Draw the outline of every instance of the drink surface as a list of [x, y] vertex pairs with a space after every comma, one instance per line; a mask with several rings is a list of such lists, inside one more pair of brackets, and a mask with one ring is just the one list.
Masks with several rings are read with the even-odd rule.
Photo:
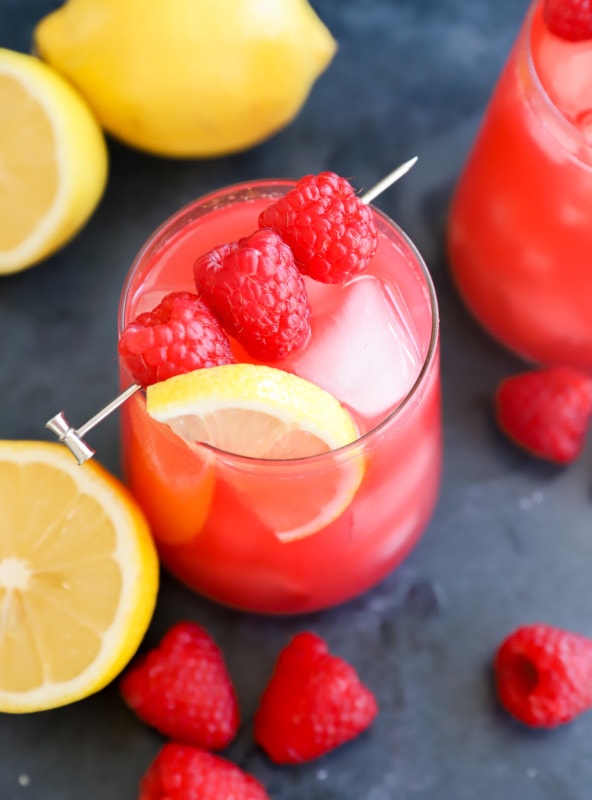
[[542, 2], [533, 5], [488, 106], [483, 123], [455, 191], [449, 220], [448, 239], [451, 268], [457, 285], [471, 312], [501, 343], [531, 362], [563, 363], [592, 368], [592, 268], [590, 257], [592, 246], [592, 41], [570, 43], [549, 33], [542, 17]]
[[[258, 461], [189, 446], [167, 428], [147, 416], [143, 397], [138, 393], [122, 410], [125, 476], [148, 516], [165, 567], [196, 590], [226, 604], [255, 611], [274, 613], [300, 612], [333, 605], [361, 593], [386, 575], [407, 553], [424, 530], [437, 497], [441, 462], [439, 370], [433, 327], [435, 311], [418, 258], [408, 242], [379, 217], [379, 246], [368, 272], [342, 285], [325, 285], [306, 279], [312, 311], [312, 337], [304, 351], [271, 366], [284, 368], [322, 386], [336, 396], [352, 414], [361, 434], [371, 433], [346, 449], [292, 462]], [[205, 216], [184, 220], [165, 243], [145, 253], [129, 281], [124, 308], [124, 322], [155, 306], [165, 293], [181, 289], [193, 290], [192, 269], [196, 257], [217, 245], [249, 235], [256, 228], [259, 212], [273, 200], [259, 196], [211, 210]], [[291, 541], [280, 540], [275, 529], [282, 518], [312, 513], [318, 514], [318, 528], [310, 535]], [[403, 401], [395, 421], [372, 430]], [[343, 498], [343, 502], [327, 503], [328, 496]], [[237, 347], [238, 360], [251, 360]], [[131, 377], [122, 373], [122, 384], [127, 385]]]

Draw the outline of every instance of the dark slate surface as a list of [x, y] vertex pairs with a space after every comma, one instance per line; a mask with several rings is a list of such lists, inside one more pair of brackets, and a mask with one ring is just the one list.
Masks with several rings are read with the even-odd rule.
[[[491, 397], [499, 378], [524, 366], [490, 340], [466, 314], [449, 281], [442, 236], [451, 191], [497, 75], [526, 10], [526, 0], [315, 0], [314, 5], [340, 43], [339, 54], [317, 85], [299, 119], [273, 139], [247, 153], [207, 162], [172, 162], [146, 156], [110, 142], [111, 170], [107, 194], [86, 229], [59, 254], [32, 270], [0, 280], [0, 340], [2, 344], [0, 438], [45, 438], [44, 421], [62, 407], [78, 425], [116, 393], [115, 334], [119, 289], [131, 259], [151, 230], [180, 206], [208, 190], [240, 179], [299, 175], [328, 168], [352, 177], [357, 188], [368, 187], [396, 164], [416, 153], [421, 159], [410, 175], [377, 202], [412, 235], [433, 271], [441, 306], [445, 441], [445, 472], [439, 505], [423, 540], [404, 565], [368, 595], [335, 610], [300, 618], [270, 619], [241, 614], [209, 604], [164, 577], [158, 607], [145, 644], [155, 643], [170, 624], [184, 617], [203, 623], [220, 642], [237, 685], [244, 719], [242, 732], [226, 754], [264, 781], [273, 800], [360, 800], [589, 800], [592, 795], [592, 713], [553, 733], [534, 733], [512, 722], [498, 706], [491, 688], [490, 659], [499, 640], [520, 623], [542, 620], [592, 635], [591, 448], [576, 466], [559, 470], [523, 455], [501, 437], [491, 419]], [[161, 744], [161, 738], [131, 717], [112, 686], [92, 698], [63, 709], [27, 716], [0, 716], [0, 799], [5, 800], [125, 800], [137, 797], [137, 781]], [[351, 745], [307, 766], [274, 768], [251, 742], [251, 718], [278, 651], [295, 630], [314, 629], [354, 665], [379, 698], [381, 713], [372, 729]], [[0, 0], [0, 45], [28, 51], [35, 21], [60, 4], [54, 0]], [[118, 472], [117, 420], [112, 419], [91, 437], [103, 464]]]

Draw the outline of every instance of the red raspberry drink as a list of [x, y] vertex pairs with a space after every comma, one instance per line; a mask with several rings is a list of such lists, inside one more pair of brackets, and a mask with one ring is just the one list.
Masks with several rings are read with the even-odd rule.
[[[226, 605], [262, 613], [300, 613], [332, 606], [359, 595], [385, 577], [409, 552], [423, 532], [432, 513], [439, 488], [442, 449], [441, 432], [438, 316], [433, 286], [422, 259], [410, 241], [390, 219], [374, 209], [379, 244], [367, 270], [343, 282], [329, 285], [304, 277], [310, 305], [311, 336], [305, 346], [270, 366], [298, 375], [330, 392], [347, 410], [357, 426], [358, 439], [335, 450], [296, 459], [253, 458], [186, 441], [147, 413], [145, 392], [137, 392], [122, 408], [124, 470], [130, 487], [147, 514], [165, 568], [194, 590]], [[120, 300], [120, 332], [141, 313], [153, 309], [169, 292], [194, 291], [193, 268], [198, 257], [226, 242], [235, 242], [256, 230], [260, 213], [295, 185], [290, 181], [260, 181], [219, 190], [183, 208], [155, 232], [133, 263]], [[234, 340], [230, 340], [237, 360], [255, 362]], [[121, 383], [124, 388], [134, 381], [121, 359]]]
[[[571, 34], [558, 24], [570, 18], [568, 5], [584, 5], [577, 0], [548, 0], [546, 22], [543, 0], [537, 0], [532, 6], [486, 112], [479, 135], [462, 174], [453, 199], [449, 224], [449, 249], [452, 272], [458, 287], [471, 312], [496, 339], [526, 360], [546, 364], [567, 364], [588, 369], [592, 367], [592, 290], [590, 286], [590, 255], [592, 251], [592, 32], [592, 9], [581, 10], [579, 26], [589, 17], [585, 40], [575, 41], [563, 37]], [[562, 35], [551, 32], [550, 25]]]

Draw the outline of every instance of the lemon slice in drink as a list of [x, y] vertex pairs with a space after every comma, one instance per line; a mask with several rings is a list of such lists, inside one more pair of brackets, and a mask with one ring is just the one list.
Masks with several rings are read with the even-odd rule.
[[13, 273], [27, 268], [46, 258], [68, 242], [84, 225], [100, 200], [106, 183], [108, 167], [107, 147], [101, 127], [83, 98], [60, 74], [34, 56], [0, 48], [0, 274]]
[[65, 705], [96, 692], [118, 675], [135, 653], [151, 619], [158, 589], [158, 565], [155, 549], [144, 517], [124, 486], [97, 463], [89, 461], [80, 468], [63, 445], [45, 442], [0, 440], [0, 507], [3, 511], [0, 532], [0, 711], [13, 713], [32, 712]]
[[350, 504], [365, 472], [361, 453], [341, 458], [336, 454], [322, 461], [315, 459], [283, 467], [277, 460], [303, 459], [336, 450], [354, 441], [359, 436], [354, 420], [336, 398], [315, 384], [285, 371], [267, 366], [239, 363], [198, 370], [151, 385], [147, 390], [147, 411], [153, 418], [168, 425], [179, 435], [190, 442], [209, 444], [226, 452], [263, 460], [256, 465], [236, 468], [223, 458], [218, 459], [220, 475], [242, 494], [243, 499], [281, 541], [290, 541], [307, 536], [320, 530], [342, 513]]

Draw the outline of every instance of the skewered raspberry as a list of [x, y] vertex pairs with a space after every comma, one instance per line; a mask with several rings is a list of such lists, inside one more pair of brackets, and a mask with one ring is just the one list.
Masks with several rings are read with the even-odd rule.
[[292, 252], [277, 234], [270, 230], [258, 230], [249, 237], [236, 242], [222, 245], [199, 257], [194, 266], [194, 275], [197, 291], [219, 319], [229, 335], [237, 339], [250, 355], [263, 361], [277, 361], [303, 346], [309, 338], [311, 311], [303, 279], [295, 265]]
[[294, 188], [263, 211], [259, 218], [259, 227], [275, 230], [293, 251], [298, 269], [304, 274], [324, 283], [340, 283], [366, 270], [376, 250], [378, 234], [371, 209], [361, 201], [348, 181], [332, 172], [323, 172], [317, 175], [308, 175], [300, 179]]
[[231, 363], [235, 361], [228, 338], [220, 323], [197, 295], [189, 292], [174, 292], [165, 296], [158, 306], [151, 311], [143, 313], [125, 327], [119, 341], [118, 350], [126, 367], [140, 385], [147, 386], [175, 375], [192, 371], [199, 368]]

